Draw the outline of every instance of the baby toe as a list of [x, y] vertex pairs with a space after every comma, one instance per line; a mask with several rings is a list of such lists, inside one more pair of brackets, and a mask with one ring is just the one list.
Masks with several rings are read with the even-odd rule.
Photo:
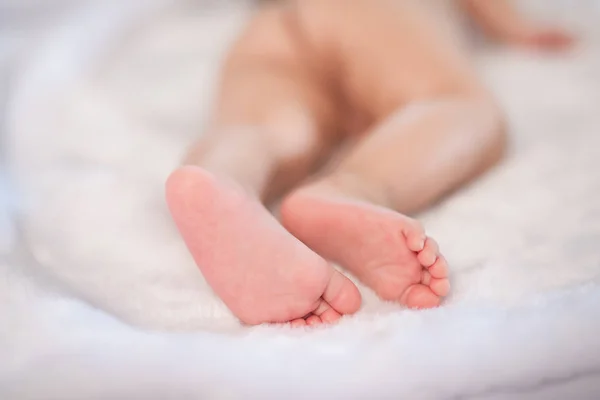
[[425, 246], [427, 237], [426, 237], [424, 229], [420, 222], [415, 220], [409, 219], [403, 229], [403, 233], [406, 238], [406, 242], [408, 247], [411, 251], [417, 252], [423, 250], [424, 246]]
[[428, 286], [420, 284], [410, 286], [404, 294], [400, 302], [411, 308], [423, 309], [428, 308], [433, 308], [439, 306], [440, 302], [439, 296], [434, 293]]
[[427, 238], [425, 245], [422, 251], [417, 255], [418, 259], [422, 266], [428, 268], [432, 266], [436, 262], [438, 255], [438, 250], [439, 252], [438, 246], [436, 241], [431, 238]]
[[297, 319], [290, 321], [290, 325], [293, 327], [297, 327], [306, 326], [307, 324], [305, 319], [301, 318]]
[[429, 286], [433, 292], [437, 295], [441, 297], [444, 297], [448, 295], [450, 291], [450, 283], [448, 279], [438, 279], [432, 278], [429, 284]]
[[440, 279], [441, 278], [445, 278], [449, 275], [449, 270], [448, 265], [446, 259], [442, 256], [440, 254], [435, 262], [428, 270], [432, 277]]

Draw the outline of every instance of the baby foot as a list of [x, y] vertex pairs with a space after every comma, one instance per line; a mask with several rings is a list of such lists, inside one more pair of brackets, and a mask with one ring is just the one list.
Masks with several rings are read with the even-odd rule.
[[208, 283], [233, 313], [244, 323], [253, 325], [264, 323], [291, 322], [295, 325], [309, 325], [334, 322], [344, 314], [350, 314], [359, 310], [361, 299], [358, 290], [353, 283], [284, 229], [258, 201], [254, 200], [233, 184], [218, 179], [200, 168], [192, 167], [183, 167], [174, 172], [167, 181], [167, 201], [172, 215], [189, 250]]
[[518, 44], [532, 48], [536, 48], [540, 50], [557, 51], [567, 50], [573, 46], [576, 40], [574, 36], [567, 32], [559, 28], [550, 27], [546, 28], [532, 28], [515, 37], [514, 41]]
[[282, 205], [281, 212], [283, 224], [289, 231], [322, 256], [343, 266], [352, 272], [364, 283], [371, 288], [384, 300], [397, 301], [411, 308], [429, 308], [438, 306], [445, 295], [449, 293], [448, 268], [445, 258], [439, 253], [437, 242], [427, 237], [421, 225], [411, 218], [387, 209], [341, 197], [311, 193], [306, 190], [300, 190], [287, 198]]

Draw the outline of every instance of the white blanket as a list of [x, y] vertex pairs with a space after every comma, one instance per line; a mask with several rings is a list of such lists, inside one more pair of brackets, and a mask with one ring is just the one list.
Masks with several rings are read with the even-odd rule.
[[220, 55], [247, 15], [246, 4], [215, 5], [156, 0], [143, 3], [97, 2], [71, 14], [21, 58], [6, 112], [4, 145], [11, 181], [1, 180], [0, 215], [0, 399], [77, 399], [408, 398], [505, 399], [600, 398], [600, 68], [600, 32], [594, 25], [600, 11], [594, 2], [578, 2], [578, 11], [556, 0], [555, 14], [568, 21], [575, 20], [586, 38], [580, 49], [567, 57], [545, 56], [495, 49], [478, 55], [481, 72], [505, 106], [511, 125], [512, 147], [510, 156], [501, 166], [422, 217], [429, 232], [438, 239], [453, 268], [453, 294], [441, 309], [416, 312], [380, 301], [364, 287], [365, 304], [360, 313], [330, 328], [308, 330], [273, 327], [242, 328], [206, 286], [171, 224], [163, 200], [163, 181], [178, 161], [186, 144], [199, 133], [210, 102]]

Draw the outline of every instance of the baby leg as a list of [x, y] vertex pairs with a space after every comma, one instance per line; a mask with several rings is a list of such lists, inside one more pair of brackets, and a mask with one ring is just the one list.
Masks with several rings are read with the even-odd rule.
[[[504, 149], [503, 123], [498, 109], [477, 80], [467, 61], [435, 28], [434, 23], [418, 9], [383, 1], [374, 3], [382, 6], [359, 8], [367, 2], [356, 0], [346, 13], [348, 20], [353, 12], [360, 12], [363, 24], [360, 28], [379, 33], [365, 49], [361, 59], [353, 59], [349, 52], [347, 91], [355, 94], [355, 104], [375, 118], [375, 125], [339, 165], [316, 180], [288, 196], [282, 206], [282, 221], [289, 231], [321, 255], [343, 265], [386, 300], [395, 300], [411, 307], [436, 307], [449, 290], [448, 267], [434, 240], [426, 236], [422, 226], [416, 221], [400, 213], [413, 213], [431, 205], [442, 196], [486, 170], [498, 160]], [[341, 25], [340, 29], [347, 29], [346, 38], [352, 37], [352, 26]], [[353, 46], [361, 44], [358, 35]]]
[[343, 265], [386, 300], [395, 300], [411, 307], [423, 308], [436, 306], [449, 290], [448, 267], [434, 240], [426, 236], [423, 227], [416, 221], [396, 211], [411, 212], [427, 206], [444, 194], [481, 172], [495, 161], [500, 153], [500, 143], [496, 142], [494, 130], [500, 129], [494, 112], [476, 100], [458, 99], [445, 99], [413, 105], [401, 110], [379, 125], [332, 171], [287, 197], [282, 208], [282, 221], [289, 231], [322, 256]]
[[[183, 167], [174, 172], [167, 182], [167, 200], [174, 219], [194, 259], [207, 281], [224, 302], [241, 321], [250, 324], [291, 321], [296, 324], [311, 324], [336, 321], [341, 315], [356, 312], [360, 305], [360, 295], [354, 285], [327, 262], [286, 231], [259, 201], [268, 198], [269, 187], [280, 170], [295, 180], [302, 178], [318, 160], [319, 153], [330, 146], [330, 141], [323, 131], [331, 129], [332, 103], [302, 71], [295, 68], [294, 49], [278, 11], [267, 10], [257, 17], [234, 49], [225, 67], [221, 91], [209, 133], [190, 152]], [[284, 187], [290, 182], [282, 181]]]

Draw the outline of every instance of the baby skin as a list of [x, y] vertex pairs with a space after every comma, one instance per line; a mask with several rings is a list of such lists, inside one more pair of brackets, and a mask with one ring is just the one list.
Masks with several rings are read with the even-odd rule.
[[[383, 299], [414, 308], [435, 308], [449, 292], [448, 266], [434, 239], [428, 236], [420, 223], [407, 215], [418, 212], [494, 165], [503, 154], [505, 139], [502, 116], [492, 97], [478, 80], [466, 56], [427, 8], [417, 1], [363, 0], [301, 0], [261, 8], [232, 48], [225, 63], [215, 108], [206, 134], [191, 149], [184, 164], [171, 175], [166, 184], [167, 201], [174, 220], [197, 265], [217, 295], [244, 324], [287, 323], [298, 326], [331, 323], [360, 309], [361, 297], [356, 285], [331, 264], [338, 264], [376, 292]], [[464, 0], [458, 3], [495, 38], [532, 46], [555, 49], [565, 47], [572, 40], [558, 29], [535, 28], [519, 18], [505, 1]], [[266, 206], [281, 197], [280, 223]]]

